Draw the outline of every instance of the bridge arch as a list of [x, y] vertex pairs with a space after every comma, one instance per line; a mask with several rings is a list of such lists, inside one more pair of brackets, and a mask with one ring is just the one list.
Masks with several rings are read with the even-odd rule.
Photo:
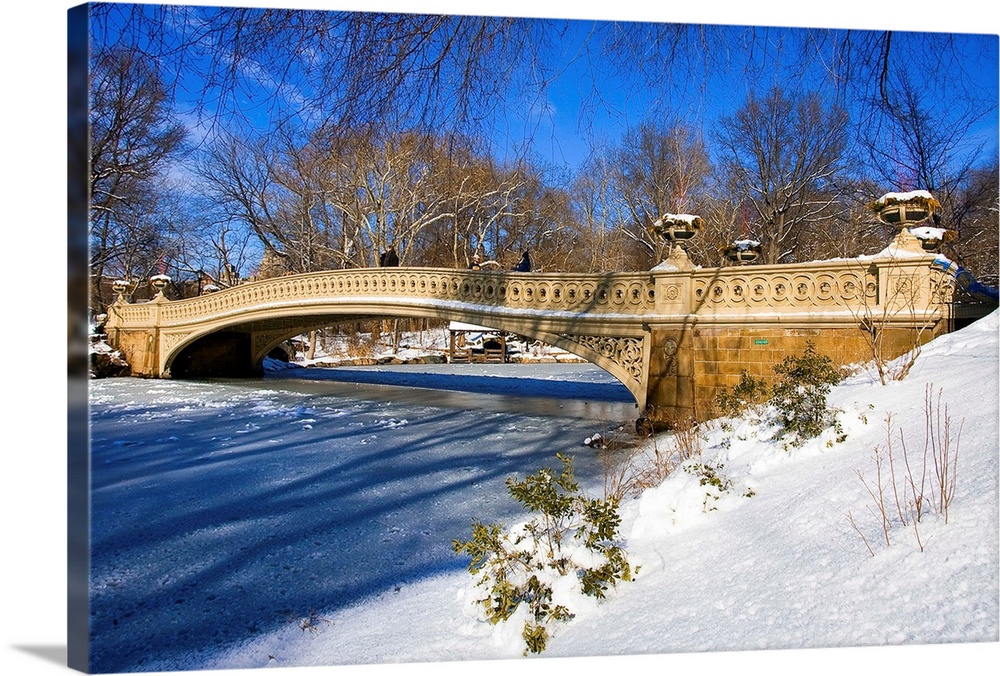
[[325, 302], [268, 309], [265, 317], [255, 310], [235, 314], [197, 328], [173, 340], [167, 340], [160, 372], [176, 377], [230, 375], [241, 376], [261, 373], [263, 360], [271, 351], [292, 337], [314, 330], [345, 323], [392, 318], [424, 318], [473, 323], [546, 343], [567, 351], [605, 370], [628, 389], [640, 407], [645, 404], [642, 367], [646, 342], [642, 336], [618, 337], [583, 336], [556, 332], [539, 326], [539, 322], [530, 317], [507, 317], [454, 306], [417, 305], [412, 307], [398, 298], [379, 303]]

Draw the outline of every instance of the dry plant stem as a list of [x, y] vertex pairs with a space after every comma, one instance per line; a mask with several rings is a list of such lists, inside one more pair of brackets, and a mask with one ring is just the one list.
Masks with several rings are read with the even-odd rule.
[[924, 552], [924, 544], [922, 541], [919, 531], [918, 523], [915, 519], [913, 522], [913, 526], [915, 538], [920, 552]]
[[903, 460], [906, 471], [906, 482], [903, 489], [903, 495], [901, 499], [898, 491], [896, 474], [893, 459], [892, 430], [891, 413], [886, 418], [887, 453], [889, 457], [891, 478], [895, 502], [900, 524], [904, 526], [908, 525], [909, 519], [907, 515], [909, 504], [906, 499], [908, 485], [913, 492], [913, 503], [916, 514], [912, 522], [915, 537], [920, 551], [924, 552], [924, 546], [919, 530], [919, 526], [921, 519], [922, 506], [924, 502], [923, 490], [924, 480], [922, 475], [919, 493], [911, 471], [901, 430], [900, 433], [900, 443], [902, 448]]
[[889, 532], [890, 520], [888, 516], [884, 498], [884, 483], [882, 479], [882, 467], [883, 461], [881, 456], [879, 447], [876, 446], [873, 451], [876, 467], [876, 489], [872, 488], [859, 470], [856, 470], [856, 474], [868, 492], [878, 512], [877, 515], [869, 505], [869, 510], [881, 521], [882, 529], [886, 545], [890, 546]]
[[701, 456], [703, 442], [700, 429], [696, 423], [690, 421], [678, 426], [669, 438], [667, 448], [661, 450], [655, 436], [650, 437], [652, 444], [652, 450], [632, 449], [620, 460], [611, 453], [602, 451], [601, 458], [604, 474], [604, 488], [606, 497], [614, 496], [621, 499], [630, 495], [637, 495], [646, 489], [659, 485], [681, 464], [688, 459]]
[[870, 545], [867, 539], [857, 525], [851, 512], [848, 512], [848, 519], [853, 529], [858, 533], [869, 552], [874, 558], [875, 553]]
[[621, 460], [611, 449], [605, 448], [599, 451], [598, 456], [602, 466], [604, 478], [604, 499], [615, 499], [621, 501], [629, 491], [629, 479], [634, 470], [636, 460], [637, 450], [632, 448]]
[[925, 410], [926, 426], [938, 488], [937, 495], [938, 509], [948, 524], [949, 510], [956, 489], [958, 450], [961, 434], [962, 424], [960, 424], [953, 445], [951, 419], [948, 413], [947, 405], [941, 406], [941, 390], [938, 391], [936, 403], [933, 395], [932, 386], [928, 384], [925, 394]]
[[907, 473], [907, 481], [914, 497], [915, 521], [920, 523], [926, 503], [926, 491], [927, 465], [928, 450], [925, 438], [925, 446], [921, 462], [921, 468], [919, 482], [915, 479], [906, 447], [902, 429], [899, 433], [900, 444], [902, 448], [904, 461]]
[[[622, 501], [626, 496], [642, 491], [635, 484], [635, 477], [641, 454], [641, 448], [634, 446], [629, 443], [621, 441], [621, 433], [619, 429], [598, 451], [598, 457], [603, 471], [604, 485], [604, 498]], [[601, 424], [602, 429], [607, 429], [609, 425]]]
[[882, 476], [882, 472], [883, 460], [876, 447], [875, 453], [876, 461], [876, 476], [878, 496], [878, 504], [881, 517], [884, 536], [887, 546], [890, 544], [889, 533], [890, 522], [885, 505], [885, 485]]
[[[893, 494], [898, 516], [901, 524], [906, 525], [907, 519], [904, 513], [905, 501], [905, 485], [903, 500], [900, 499], [896, 477], [894, 458], [891, 436], [891, 412], [886, 418], [885, 422], [887, 442], [887, 453], [889, 464], [889, 470]], [[905, 446], [904, 448], [904, 458], [905, 456]]]
[[[924, 448], [919, 465], [911, 461], [902, 429], [898, 434], [905, 473], [901, 495], [896, 471], [897, 459], [893, 444], [892, 414], [886, 416], [886, 450], [891, 488], [900, 525], [905, 526], [912, 525], [915, 538], [920, 551], [925, 551], [926, 543], [920, 532], [924, 511], [938, 512], [948, 524], [950, 505], [955, 495], [957, 480], [957, 466], [962, 425], [953, 433], [953, 423], [947, 407], [941, 403], [941, 389], [934, 395], [933, 386], [929, 384], [925, 392], [925, 431]], [[881, 521], [886, 544], [890, 545], [889, 530], [892, 524], [886, 504], [886, 482], [883, 478], [883, 452], [878, 445], [873, 450], [876, 474], [874, 487], [867, 482], [860, 470], [855, 470], [875, 506], [868, 505], [869, 511]], [[849, 512], [849, 520], [871, 552], [872, 550]], [[912, 502], [908, 494], [912, 494]]]
[[700, 456], [702, 450], [700, 429], [695, 421], [689, 420], [678, 425], [674, 433], [674, 437], [676, 444], [678, 459], [682, 462], [693, 457]]

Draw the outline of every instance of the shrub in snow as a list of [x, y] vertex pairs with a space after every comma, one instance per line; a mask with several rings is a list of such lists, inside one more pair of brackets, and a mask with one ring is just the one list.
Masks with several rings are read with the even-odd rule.
[[732, 388], [723, 391], [716, 399], [716, 404], [719, 412], [726, 416], [733, 417], [740, 417], [749, 410], [753, 410], [758, 413], [766, 404], [770, 396], [770, 390], [764, 380], [750, 375], [747, 371], [742, 370], [740, 382]]
[[558, 476], [546, 467], [520, 481], [507, 479], [508, 491], [523, 507], [539, 515], [505, 533], [502, 525], [473, 522], [471, 540], [454, 540], [453, 550], [470, 556], [469, 572], [476, 578], [476, 586], [487, 589], [487, 596], [476, 601], [491, 624], [523, 619], [521, 635], [526, 647], [524, 653], [541, 653], [550, 639], [549, 626], [554, 622], [568, 621], [575, 616], [570, 607], [576, 594], [602, 599], [617, 582], [631, 580], [633, 572], [620, 541], [618, 530], [621, 523], [617, 499], [589, 499], [581, 494], [572, 470], [572, 458], [557, 454], [564, 467]]
[[809, 341], [803, 355], [787, 357], [773, 369], [780, 379], [774, 387], [770, 401], [776, 408], [782, 428], [778, 437], [790, 438], [791, 445], [801, 445], [806, 441], [817, 436], [826, 428], [837, 424], [834, 411], [827, 406], [827, 398], [832, 386], [841, 381], [841, 374], [829, 357], [817, 353], [813, 344]]
[[732, 481], [723, 474], [724, 466], [720, 463], [715, 465], [707, 463], [690, 463], [683, 466], [685, 472], [697, 477], [699, 481], [699, 485], [706, 488], [705, 498], [702, 507], [702, 512], [715, 511], [715, 506], [709, 506], [709, 500], [718, 501], [723, 494], [728, 492], [732, 487]]
[[827, 406], [827, 396], [833, 386], [841, 381], [842, 374], [829, 357], [817, 353], [813, 342], [808, 342], [802, 355], [787, 357], [773, 369], [778, 380], [771, 388], [761, 379], [753, 377], [744, 370], [737, 385], [720, 393], [716, 399], [716, 407], [722, 415], [735, 418], [751, 413], [760, 418], [772, 414], [778, 427], [775, 435], [793, 446], [801, 446], [807, 441], [818, 436], [827, 428], [833, 426], [840, 442], [844, 437], [834, 411]]

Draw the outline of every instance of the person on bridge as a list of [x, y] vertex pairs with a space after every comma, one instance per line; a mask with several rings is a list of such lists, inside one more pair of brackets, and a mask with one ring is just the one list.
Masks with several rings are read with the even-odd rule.
[[472, 259], [469, 265], [469, 269], [474, 270], [481, 270], [481, 259], [479, 255], [475, 254]]
[[387, 250], [388, 251], [383, 252], [380, 258], [380, 267], [395, 267], [399, 266], [399, 259], [394, 249], [391, 245]]
[[522, 272], [531, 272], [531, 262], [529, 253], [526, 249], [522, 255], [521, 259], [517, 266], [515, 267], [515, 271]]

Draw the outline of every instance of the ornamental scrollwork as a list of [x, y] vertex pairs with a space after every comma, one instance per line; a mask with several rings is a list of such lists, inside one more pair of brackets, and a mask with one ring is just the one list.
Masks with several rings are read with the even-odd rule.
[[931, 296], [934, 303], [942, 304], [951, 302], [954, 299], [956, 288], [954, 277], [948, 276], [941, 274], [932, 275], [930, 280]]
[[181, 332], [177, 333], [165, 333], [162, 335], [163, 345], [168, 352], [174, 349], [174, 347], [185, 340], [189, 336], [191, 332]]
[[643, 339], [634, 337], [616, 337], [581, 335], [560, 334], [561, 338], [578, 344], [603, 357], [608, 359], [620, 367], [633, 379], [638, 383], [642, 383], [643, 363]]
[[[169, 302], [162, 305], [160, 319], [161, 325], [179, 325], [194, 320], [227, 316], [262, 307], [279, 310], [279, 306], [304, 303], [369, 302], [373, 303], [435, 300], [449, 302], [455, 301], [487, 306], [534, 310], [641, 315], [654, 309], [655, 292], [648, 273], [631, 273], [566, 275], [557, 273], [533, 275], [513, 274], [504, 272], [431, 269], [353, 269], [319, 272], [256, 280], [199, 297]], [[124, 319], [126, 323], [134, 323], [131, 316]]]
[[678, 375], [678, 361], [677, 359], [678, 345], [677, 341], [672, 338], [668, 338], [664, 343], [664, 351], [667, 358], [666, 361], [665, 375], [672, 376]]
[[287, 331], [283, 332], [267, 332], [255, 333], [253, 337], [253, 350], [255, 355], [259, 355], [287, 335]]
[[694, 295], [697, 302], [704, 303], [715, 310], [724, 309], [793, 310], [799, 308], [845, 307], [858, 304], [863, 295], [871, 295], [878, 290], [873, 278], [865, 272], [850, 269], [832, 270], [794, 270], [761, 273], [748, 269], [735, 272], [714, 272], [696, 277], [694, 285]]

